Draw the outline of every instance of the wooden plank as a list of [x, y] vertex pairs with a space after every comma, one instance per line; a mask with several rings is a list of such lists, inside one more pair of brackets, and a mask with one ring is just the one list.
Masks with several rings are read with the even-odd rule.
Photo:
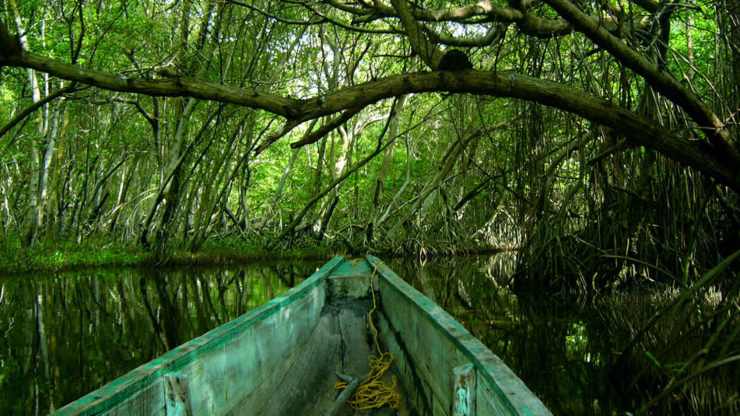
[[157, 415], [164, 414], [164, 410], [165, 406], [163, 393], [164, 389], [162, 380], [160, 379], [140, 390], [115, 406], [105, 414], [109, 416], [129, 416], [152, 415]]
[[433, 402], [431, 389], [425, 379], [425, 378], [418, 374], [412, 358], [406, 352], [407, 347], [401, 344], [402, 340], [397, 335], [382, 311], [376, 314], [377, 325], [384, 347], [394, 356], [394, 372], [397, 376], [402, 388], [406, 395], [404, 399], [407, 403], [419, 413], [425, 415], [432, 414]]

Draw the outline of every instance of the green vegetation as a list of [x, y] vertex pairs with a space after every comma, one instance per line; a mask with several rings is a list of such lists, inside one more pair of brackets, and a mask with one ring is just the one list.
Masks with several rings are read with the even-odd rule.
[[189, 266], [207, 266], [250, 263], [256, 261], [327, 259], [334, 255], [334, 250], [327, 247], [296, 248], [276, 253], [266, 248], [248, 245], [241, 240], [227, 239], [212, 243], [208, 243], [196, 252], [174, 247], [164, 258], [135, 245], [124, 245], [102, 241], [86, 241], [80, 244], [69, 242], [50, 242], [40, 243], [30, 248], [23, 248], [17, 241], [0, 248], [0, 275], [24, 274], [34, 272], [56, 272], [95, 268], [130, 267], [148, 268], [154, 266], [158, 267]]
[[5, 243], [0, 251], [0, 269], [3, 275], [39, 271], [58, 271], [100, 266], [130, 266], [143, 263], [152, 257], [144, 251], [135, 247], [124, 247], [92, 241], [80, 245], [67, 242], [38, 244], [30, 248], [22, 248], [19, 242], [16, 240]]

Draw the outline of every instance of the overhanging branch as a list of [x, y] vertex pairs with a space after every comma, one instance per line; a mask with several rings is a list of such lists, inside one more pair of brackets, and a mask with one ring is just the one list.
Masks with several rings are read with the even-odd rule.
[[561, 109], [614, 129], [633, 143], [651, 148], [673, 159], [705, 173], [740, 192], [740, 160], [701, 143], [691, 142], [661, 127], [657, 123], [611, 103], [590, 95], [571, 86], [538, 79], [511, 72], [455, 71], [443, 71], [412, 73], [391, 76], [338, 90], [328, 94], [304, 100], [258, 92], [253, 89], [236, 88], [215, 83], [182, 78], [153, 80], [143, 79], [126, 79], [110, 73], [87, 69], [28, 53], [23, 53], [4, 60], [3, 65], [31, 68], [65, 79], [109, 90], [157, 96], [191, 97], [260, 109], [285, 117], [293, 124], [345, 111], [360, 109], [384, 99], [414, 93], [442, 92], [465, 93], [522, 99]]
[[740, 151], [733, 145], [726, 127], [717, 115], [698, 97], [684, 86], [670, 74], [631, 48], [620, 39], [608, 32], [599, 21], [583, 12], [569, 0], [544, 0], [548, 4], [577, 29], [599, 46], [606, 50], [621, 63], [641, 76], [654, 88], [664, 96], [685, 110], [688, 115], [704, 130], [705, 134], [716, 151], [717, 156], [724, 159], [725, 164], [737, 164], [740, 159]]

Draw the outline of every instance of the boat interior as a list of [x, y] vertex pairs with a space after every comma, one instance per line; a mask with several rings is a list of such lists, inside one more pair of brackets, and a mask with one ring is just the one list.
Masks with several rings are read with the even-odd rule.
[[376, 257], [349, 260], [337, 256], [303, 282], [279, 297], [164, 354], [61, 409], [60, 415], [322, 415], [430, 415], [434, 416], [551, 415], [542, 403], [504, 363], [444, 310], [405, 282]]
[[[381, 339], [377, 328], [383, 312], [378, 298], [379, 294], [369, 287], [370, 278], [360, 280], [355, 276], [345, 279], [334, 275], [327, 283], [327, 297], [317, 323], [306, 339], [290, 351], [279, 364], [273, 367], [275, 377], [244, 398], [229, 414], [234, 415], [313, 415], [320, 416], [385, 415], [409, 415], [417, 413], [410, 411], [391, 360], [381, 361], [382, 357], [391, 357]], [[371, 359], [375, 359], [376, 367], [371, 374]], [[365, 399], [352, 400], [354, 394]]]

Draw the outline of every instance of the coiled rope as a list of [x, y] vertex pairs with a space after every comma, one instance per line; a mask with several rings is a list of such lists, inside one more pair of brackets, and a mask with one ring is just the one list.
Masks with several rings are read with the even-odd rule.
[[[400, 403], [400, 396], [396, 388], [397, 386], [396, 378], [392, 376], [392, 382], [388, 383], [382, 380], [382, 379], [391, 366], [394, 358], [390, 352], [382, 352], [378, 342], [378, 332], [373, 322], [372, 315], [376, 308], [375, 292], [371, 283], [372, 307], [367, 316], [368, 320], [368, 324], [372, 335], [377, 356], [369, 358], [369, 373], [358, 387], [354, 394], [347, 402], [356, 409], [361, 410], [367, 410], [376, 408], [380, 408], [386, 405], [398, 410]], [[344, 390], [349, 384], [344, 381], [337, 381], [334, 386], [338, 390]]]

